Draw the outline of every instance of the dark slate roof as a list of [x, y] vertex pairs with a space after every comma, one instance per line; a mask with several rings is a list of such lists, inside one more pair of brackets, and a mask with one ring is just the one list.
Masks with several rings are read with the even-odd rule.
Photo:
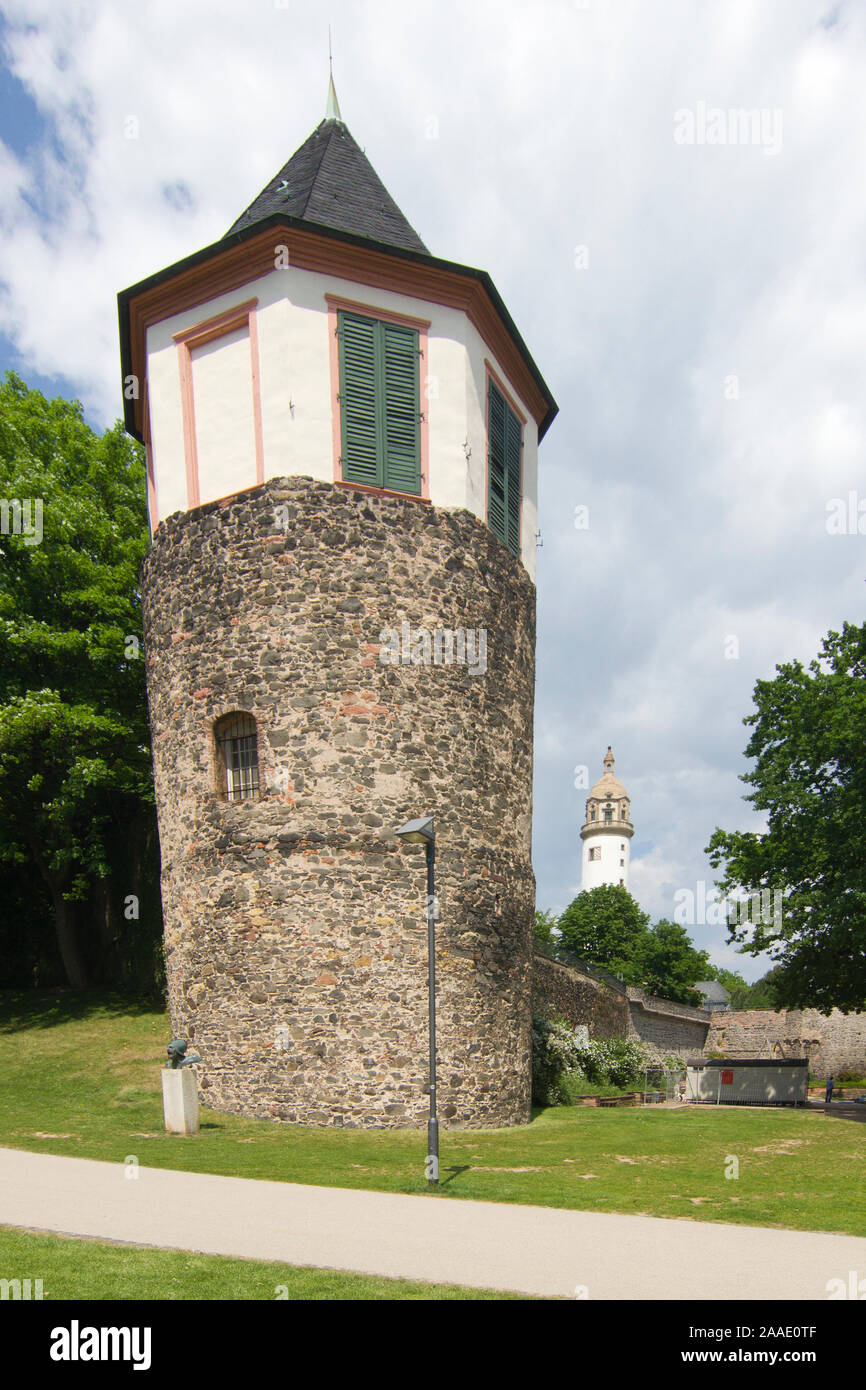
[[717, 981], [706, 981], [695, 983], [694, 989], [701, 993], [708, 1001], [719, 1003], [725, 1003], [729, 1001], [730, 995], [728, 991]]
[[426, 247], [399, 209], [344, 123], [335, 119], [326, 119], [321, 123], [225, 234], [232, 235], [273, 214], [280, 213], [403, 249], [428, 254]]

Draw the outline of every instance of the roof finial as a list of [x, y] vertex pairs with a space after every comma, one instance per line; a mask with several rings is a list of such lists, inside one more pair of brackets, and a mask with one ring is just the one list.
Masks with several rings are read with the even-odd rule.
[[342, 121], [339, 105], [337, 98], [333, 79], [332, 60], [331, 31], [329, 25], [329, 82], [325, 120], [333, 120]]
[[603, 761], [606, 771], [612, 772], [614, 767], [614, 758], [611, 750], [611, 746], [608, 746], [607, 752]]

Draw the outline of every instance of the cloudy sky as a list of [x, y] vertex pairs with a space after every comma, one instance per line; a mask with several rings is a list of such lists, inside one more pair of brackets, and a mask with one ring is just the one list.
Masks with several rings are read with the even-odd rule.
[[[866, 503], [863, 463], [866, 380], [866, 8], [857, 0], [554, 0], [523, 6], [503, 0], [443, 0], [435, 6], [295, 0], [4, 0], [0, 81], [0, 369], [13, 366], [32, 385], [79, 398], [99, 429], [120, 415], [116, 291], [217, 239], [324, 115], [330, 21], [336, 85], [345, 122], [432, 253], [489, 270], [561, 406], [542, 450], [534, 857], [539, 905], [561, 910], [578, 890], [583, 767], [595, 781], [608, 743], [631, 797], [635, 830], [631, 890], [652, 916], [673, 915], [676, 892], [713, 879], [703, 851], [715, 826], [747, 829], [760, 823], [741, 797], [752, 687], [781, 661], [812, 658], [827, 630], [863, 618], [864, 535], [828, 533], [828, 505], [836, 498]], [[722, 928], [695, 924], [691, 934], [715, 959], [755, 979], [766, 966], [727, 949]]]

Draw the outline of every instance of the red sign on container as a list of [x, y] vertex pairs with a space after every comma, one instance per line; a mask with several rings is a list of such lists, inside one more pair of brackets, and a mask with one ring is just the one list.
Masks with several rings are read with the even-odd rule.
[[733, 1084], [734, 1075], [732, 1070], [722, 1070], [721, 1075], [721, 1083], [727, 1085]]

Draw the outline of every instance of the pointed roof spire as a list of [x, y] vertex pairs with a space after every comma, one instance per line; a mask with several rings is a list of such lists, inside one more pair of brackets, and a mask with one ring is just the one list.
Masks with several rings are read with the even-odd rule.
[[611, 746], [608, 746], [607, 752], [603, 760], [603, 762], [606, 772], [613, 772], [614, 766], [614, 758], [611, 750]]
[[329, 81], [325, 120], [335, 120], [342, 123], [342, 119], [339, 105], [335, 89], [332, 72]]
[[333, 72], [331, 38], [331, 31], [329, 25], [329, 81], [325, 120], [335, 120], [342, 123], [342, 119], [333, 79]]
[[329, 82], [325, 117], [298, 150], [232, 225], [226, 235], [230, 236], [257, 222], [279, 212], [395, 247], [429, 254], [426, 247], [382, 184], [363, 152], [356, 143], [342, 119], [334, 83], [331, 32], [329, 25]]

